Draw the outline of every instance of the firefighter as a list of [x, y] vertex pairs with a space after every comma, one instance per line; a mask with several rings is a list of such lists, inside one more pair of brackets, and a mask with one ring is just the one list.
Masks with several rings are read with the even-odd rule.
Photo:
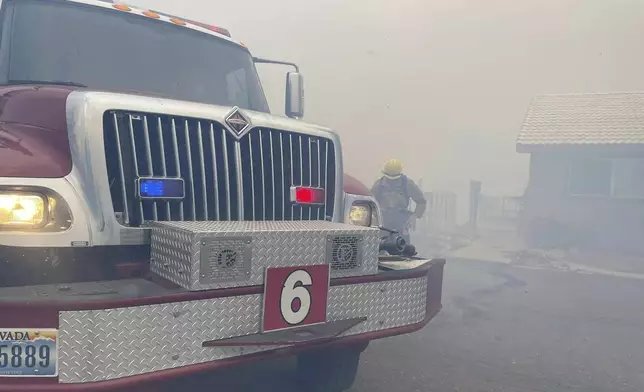
[[[397, 159], [391, 159], [385, 162], [382, 172], [382, 177], [375, 182], [371, 190], [372, 193], [378, 202], [381, 210], [383, 220], [382, 226], [389, 229], [397, 230], [406, 241], [410, 244], [409, 228], [415, 219], [421, 218], [425, 211], [427, 202], [420, 188], [409, 178], [403, 174], [403, 165], [401, 161]], [[414, 211], [409, 211], [410, 200], [414, 201], [416, 206]]]

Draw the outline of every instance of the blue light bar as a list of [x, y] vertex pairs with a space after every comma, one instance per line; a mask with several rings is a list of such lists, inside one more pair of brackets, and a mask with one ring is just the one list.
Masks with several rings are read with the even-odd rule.
[[185, 189], [184, 180], [180, 178], [139, 178], [137, 181], [137, 191], [139, 199], [183, 199], [185, 196]]

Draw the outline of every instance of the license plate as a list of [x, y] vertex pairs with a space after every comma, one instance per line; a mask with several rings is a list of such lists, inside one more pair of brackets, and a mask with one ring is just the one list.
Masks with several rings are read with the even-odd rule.
[[53, 329], [0, 329], [0, 377], [56, 377], [58, 374], [57, 357], [57, 330]]
[[330, 272], [330, 267], [327, 263], [322, 265], [291, 267], [267, 268], [265, 276], [262, 331], [267, 332], [288, 329], [302, 326], [326, 323]]

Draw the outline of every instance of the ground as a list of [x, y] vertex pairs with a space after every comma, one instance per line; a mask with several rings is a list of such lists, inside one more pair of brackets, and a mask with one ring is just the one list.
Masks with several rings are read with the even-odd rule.
[[[492, 227], [480, 227], [473, 233], [468, 233], [467, 230], [450, 234], [440, 234], [428, 236], [429, 241], [421, 241], [421, 254], [443, 257], [450, 259], [483, 260], [498, 263], [538, 268], [544, 268], [593, 273], [614, 276], [627, 277], [644, 280], [644, 258], [640, 255], [632, 255], [621, 253], [615, 250], [579, 249], [574, 248], [562, 249], [540, 249], [527, 247], [513, 227], [498, 225]], [[423, 237], [418, 234], [417, 239]]]
[[[445, 272], [443, 311], [424, 329], [413, 334], [373, 342], [364, 354], [359, 375], [352, 392], [586, 392], [640, 392], [644, 390], [644, 315], [642, 304], [644, 285], [640, 279], [577, 272], [553, 268], [536, 268], [481, 261], [452, 259], [448, 261]], [[292, 382], [293, 360], [286, 360], [258, 364], [213, 376], [182, 380], [180, 391], [215, 390], [254, 392], [300, 392]]]

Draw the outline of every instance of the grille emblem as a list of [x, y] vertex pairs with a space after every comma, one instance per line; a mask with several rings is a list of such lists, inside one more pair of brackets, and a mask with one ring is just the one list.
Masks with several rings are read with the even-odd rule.
[[228, 115], [225, 120], [226, 124], [228, 125], [228, 129], [232, 135], [239, 139], [243, 136], [250, 127], [250, 123], [237, 107], [234, 107]]

